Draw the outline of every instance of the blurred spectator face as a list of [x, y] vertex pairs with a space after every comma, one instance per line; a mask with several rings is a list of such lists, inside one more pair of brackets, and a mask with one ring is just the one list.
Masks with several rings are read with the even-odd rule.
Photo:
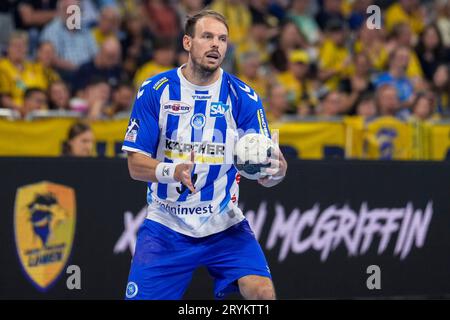
[[329, 35], [333, 42], [340, 46], [344, 45], [346, 37], [345, 36], [346, 33], [344, 29], [339, 29], [341, 30], [335, 30], [330, 32]]
[[91, 130], [87, 130], [77, 135], [71, 139], [68, 143], [70, 147], [70, 155], [78, 157], [89, 157], [93, 155], [94, 145], [94, 135]]
[[51, 84], [49, 88], [49, 101], [59, 109], [68, 109], [69, 105], [70, 95], [69, 91], [65, 83], [59, 81]]
[[322, 115], [329, 116], [333, 116], [338, 115], [341, 109], [342, 109], [342, 105], [343, 101], [342, 96], [339, 92], [335, 91], [332, 91], [334, 92], [329, 93], [322, 102], [321, 106], [321, 110], [320, 114]]
[[46, 109], [47, 105], [47, 98], [45, 93], [41, 91], [34, 91], [34, 92], [24, 99], [24, 111], [27, 113], [37, 110], [41, 110]]
[[387, 85], [386, 85], [379, 87], [377, 94], [377, 99], [380, 111], [382, 115], [393, 115], [398, 109], [400, 105], [400, 104], [395, 87]]
[[405, 23], [401, 23], [403, 24], [398, 25], [397, 35], [396, 39], [398, 43], [398, 45], [407, 46], [411, 46], [413, 39], [413, 33], [410, 26]]
[[104, 82], [100, 82], [89, 86], [86, 89], [86, 93], [87, 99], [91, 105], [98, 102], [105, 103], [109, 100], [111, 89], [108, 83]]
[[220, 21], [212, 17], [203, 17], [196, 22], [194, 33], [192, 37], [186, 35], [183, 39], [183, 45], [185, 50], [189, 52], [193, 65], [200, 68], [205, 71], [212, 72], [216, 70], [223, 62], [227, 49], [228, 31], [225, 25]]
[[117, 32], [119, 28], [120, 22], [120, 14], [116, 8], [112, 6], [109, 6], [104, 8], [101, 12], [100, 18], [98, 26], [102, 33], [107, 34], [113, 34]]
[[26, 56], [28, 48], [28, 42], [26, 36], [15, 36], [10, 40], [9, 45], [7, 51], [8, 57], [10, 60], [16, 63], [20, 63], [24, 61], [26, 58]]
[[357, 54], [354, 59], [355, 59], [355, 65], [356, 71], [358, 74], [367, 75], [369, 72], [371, 63], [368, 57], [364, 54]]
[[429, 118], [432, 112], [432, 105], [431, 101], [428, 97], [424, 96], [420, 96], [422, 97], [419, 97], [415, 104], [413, 108], [413, 113], [418, 119], [425, 120]]
[[134, 96], [134, 91], [131, 87], [122, 85], [113, 93], [113, 101], [115, 105], [119, 107], [120, 110], [129, 110], [131, 107], [133, 102]]
[[253, 24], [251, 27], [250, 32], [253, 39], [258, 42], [265, 42], [268, 40], [269, 30], [269, 29], [265, 24], [257, 23], [258, 24]]
[[280, 42], [282, 48], [291, 48], [304, 47], [306, 43], [306, 41], [294, 23], [287, 23], [282, 29], [281, 31]]
[[335, 13], [339, 13], [341, 12], [342, 4], [342, 0], [324, 0], [324, 8], [326, 12]]
[[183, 5], [188, 9], [186, 10], [193, 11], [200, 11], [203, 7], [203, 0], [182, 0]]
[[449, 70], [447, 66], [445, 65], [440, 65], [437, 69], [435, 73], [434, 72], [433, 81], [434, 85], [438, 88], [445, 88], [447, 85], [448, 87], [449, 79]]
[[400, 47], [394, 52], [392, 61], [391, 62], [392, 67], [396, 69], [400, 69], [406, 71], [407, 67], [409, 63], [410, 55], [409, 49], [405, 47]]
[[366, 118], [369, 118], [374, 116], [377, 114], [377, 110], [375, 102], [373, 99], [369, 99], [360, 102], [357, 107], [357, 115], [362, 116]]
[[251, 79], [255, 79], [258, 75], [258, 71], [260, 66], [260, 60], [257, 54], [256, 52], [256, 54], [252, 54], [243, 61], [242, 67], [242, 71], [245, 76]]
[[144, 21], [142, 16], [139, 12], [134, 14], [130, 14], [130, 15], [126, 17], [126, 30], [132, 35], [136, 35], [134, 36], [141, 34], [142, 30], [144, 26]]
[[53, 45], [49, 42], [45, 42], [40, 45], [38, 50], [37, 53], [37, 59], [42, 65], [46, 67], [50, 67], [55, 56], [55, 51]]
[[431, 26], [427, 27], [422, 36], [423, 42], [426, 49], [431, 50], [432, 50], [439, 46], [440, 42], [438, 31], [435, 27]]
[[279, 85], [276, 85], [269, 89], [269, 97], [268, 102], [270, 111], [277, 114], [284, 114], [287, 109], [288, 109], [289, 105], [289, 103], [287, 99], [287, 94], [286, 90], [283, 86]]
[[100, 50], [99, 55], [101, 60], [101, 64], [106, 67], [109, 68], [113, 67], [119, 64], [121, 56], [121, 50], [120, 43], [114, 38], [107, 38], [103, 43]]
[[172, 48], [161, 48], [156, 50], [155, 49], [153, 58], [156, 63], [163, 66], [170, 66], [173, 64], [176, 54], [175, 50]]

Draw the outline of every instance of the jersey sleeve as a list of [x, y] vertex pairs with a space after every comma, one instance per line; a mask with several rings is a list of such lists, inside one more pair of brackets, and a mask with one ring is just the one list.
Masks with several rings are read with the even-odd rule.
[[238, 109], [235, 115], [235, 119], [238, 130], [244, 133], [250, 133], [250, 132], [263, 134], [270, 138], [270, 131], [265, 112], [260, 98], [254, 90], [242, 82], [237, 84], [238, 104]]
[[155, 158], [159, 139], [159, 111], [160, 107], [154, 92], [148, 84], [152, 81], [147, 79], [140, 87], [134, 103], [122, 148], [125, 151], [138, 152], [146, 155]]

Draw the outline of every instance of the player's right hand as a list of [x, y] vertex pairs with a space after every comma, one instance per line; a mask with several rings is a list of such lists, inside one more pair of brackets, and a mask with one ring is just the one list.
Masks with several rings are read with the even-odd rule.
[[183, 163], [178, 164], [175, 169], [174, 178], [178, 181], [180, 182], [187, 187], [193, 193], [197, 192], [196, 191], [191, 179], [191, 175], [194, 165], [194, 155], [195, 157], [194, 151], [191, 151], [190, 160]]

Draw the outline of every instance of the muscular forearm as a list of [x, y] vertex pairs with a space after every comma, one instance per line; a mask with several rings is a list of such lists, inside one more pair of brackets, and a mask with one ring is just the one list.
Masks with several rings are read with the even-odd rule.
[[131, 177], [136, 180], [147, 182], [158, 182], [155, 174], [156, 166], [161, 162], [155, 159], [154, 159], [142, 154], [134, 152], [128, 152], [128, 166]]

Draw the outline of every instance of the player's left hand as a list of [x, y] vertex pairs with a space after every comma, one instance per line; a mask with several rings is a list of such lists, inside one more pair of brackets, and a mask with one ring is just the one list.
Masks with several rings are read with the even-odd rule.
[[271, 187], [276, 185], [280, 183], [284, 178], [286, 174], [288, 165], [282, 153], [279, 148], [278, 139], [278, 132], [274, 132], [272, 135], [272, 140], [275, 144], [275, 148], [271, 154], [271, 156], [269, 159], [271, 166], [265, 170], [268, 175], [264, 178], [258, 179], [258, 183], [265, 187]]

